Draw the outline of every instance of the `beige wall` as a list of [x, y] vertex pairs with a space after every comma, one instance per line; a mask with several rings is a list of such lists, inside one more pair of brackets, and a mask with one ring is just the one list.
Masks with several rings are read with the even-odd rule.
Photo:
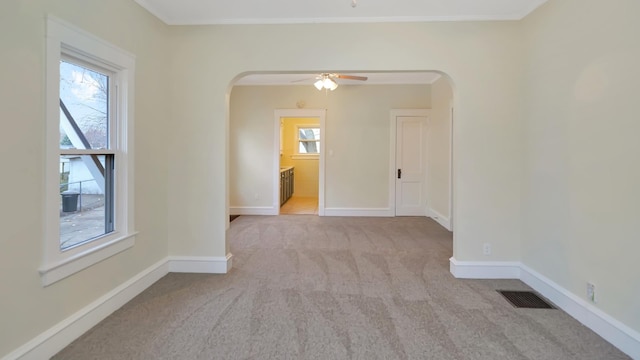
[[[5, 354], [28, 341], [168, 255], [223, 256], [229, 252], [226, 236], [229, 181], [233, 176], [234, 137], [229, 128], [235, 125], [232, 87], [233, 79], [248, 71], [358, 71], [441, 70], [452, 78], [456, 115], [453, 129], [454, 157], [454, 256], [460, 261], [521, 261], [581, 297], [587, 280], [596, 283], [600, 308], [639, 332], [640, 275], [634, 259], [640, 251], [637, 235], [639, 169], [636, 165], [639, 152], [637, 110], [633, 101], [640, 78], [640, 50], [637, 42], [639, 3], [633, 0], [617, 0], [614, 5], [598, 0], [551, 0], [523, 22], [507, 22], [344, 24], [167, 27], [129, 0], [34, 0], [0, 2], [0, 41], [4, 52], [0, 60], [0, 117], [5, 128], [0, 146], [0, 159], [4, 170], [0, 182], [5, 206], [0, 208], [0, 247], [0, 317], [6, 325], [0, 326], [0, 354]], [[36, 272], [42, 260], [44, 139], [44, 14], [54, 14], [136, 55], [136, 227], [140, 231], [134, 247], [44, 289]], [[371, 182], [366, 192], [353, 191], [352, 184], [388, 171], [379, 163], [365, 160], [351, 149], [388, 142], [388, 120], [359, 116], [361, 107], [378, 105], [364, 97], [354, 103], [360, 87], [340, 87], [341, 96], [322, 96], [310, 87], [273, 99], [270, 94], [252, 95], [242, 106], [259, 113], [268, 106], [265, 122], [248, 130], [256, 136], [256, 147], [273, 148], [273, 108], [294, 108], [297, 101], [305, 100], [308, 108], [327, 108], [327, 145], [336, 154], [327, 160], [327, 173], [342, 174], [327, 178], [327, 206], [378, 206], [386, 204], [382, 182]], [[324, 44], [330, 38], [333, 52], [327, 58], [309, 50], [309, 44]], [[369, 129], [355, 140], [331, 124], [346, 123], [354, 130]], [[261, 194], [271, 194], [272, 185], [261, 180], [255, 189]], [[256, 172], [274, 167], [273, 157], [257, 163]], [[482, 256], [482, 243], [492, 242], [493, 256]], [[384, 146], [372, 148], [373, 155], [385, 158]], [[409, 101], [396, 104], [398, 108], [414, 106]]]
[[297, 136], [297, 126], [302, 125], [320, 127], [319, 119], [315, 118], [282, 118], [283, 130], [281, 140], [283, 147], [280, 159], [280, 166], [294, 166], [294, 196], [301, 197], [318, 197], [319, 181], [319, 157], [307, 158], [295, 157], [297, 145], [298, 147]]
[[[170, 193], [169, 225], [170, 253], [180, 255], [224, 256], [227, 194], [228, 186], [226, 172], [219, 170], [227, 167], [228, 93], [234, 78], [248, 71], [318, 71], [326, 69], [344, 71], [441, 70], [453, 79], [457, 114], [454, 129], [455, 158], [454, 207], [455, 230], [454, 254], [458, 260], [514, 260], [520, 256], [521, 215], [520, 186], [522, 173], [521, 106], [521, 76], [523, 51], [521, 25], [517, 22], [478, 22], [456, 23], [434, 23], [372, 24], [331, 24], [175, 27], [171, 31], [173, 112], [181, 121], [173, 122], [169, 161], [175, 166], [169, 175], [169, 188], [181, 190]], [[386, 188], [367, 197], [345, 185], [344, 177], [327, 178], [327, 206], [338, 207], [354, 204], [366, 207], [386, 206]], [[334, 161], [327, 157], [327, 177], [330, 173], [352, 176], [357, 181], [367, 180], [388, 171], [377, 164], [366, 164], [366, 172], [353, 175], [346, 174], [361, 167], [344, 142], [333, 144], [327, 142], [327, 148], [334, 148]], [[369, 124], [368, 143], [388, 143], [380, 128], [388, 128], [388, 121], [383, 125], [355, 116], [352, 111], [333, 115], [330, 106], [327, 115], [327, 139], [341, 137], [331, 133], [330, 127], [336, 115], [341, 115], [358, 129]], [[332, 38], [332, 55], [324, 57], [308, 50], [308, 44], [322, 43]], [[348, 97], [331, 95], [325, 99], [350, 110], [359, 108], [343, 101]], [[278, 108], [293, 108], [300, 97], [291, 95]], [[482, 256], [482, 244], [492, 242], [493, 254], [489, 257]], [[323, 108], [318, 100], [308, 100], [307, 108]], [[244, 106], [256, 107], [264, 101], [256, 97]], [[387, 150], [377, 149], [375, 156], [385, 158]], [[266, 134], [273, 134], [271, 129], [263, 128]], [[274, 142], [267, 135], [263, 142]], [[265, 162], [264, 167], [274, 166]]]
[[428, 206], [433, 216], [444, 217], [445, 221], [450, 219], [451, 185], [451, 109], [453, 102], [453, 91], [449, 79], [445, 77], [441, 77], [432, 86], [432, 105], [431, 116], [428, 127], [428, 137], [427, 142], [428, 146], [427, 157], [428, 167], [427, 182]]
[[637, 96], [640, 79], [640, 24], [637, 16], [640, 12], [640, 2], [632, 0], [600, 1], [565, 0], [548, 2], [524, 21], [527, 58], [523, 82], [524, 88], [525, 140], [523, 198], [523, 239], [522, 258], [524, 263], [579, 297], [586, 299], [586, 282], [596, 284], [597, 307], [640, 332], [640, 269], [637, 265], [640, 246], [638, 226], [640, 217], [640, 150]]
[[[167, 40], [168, 28], [130, 0], [95, 1], [77, 0], [0, 1], [0, 45], [3, 50], [0, 59], [0, 116], [3, 128], [0, 144], [0, 161], [2, 168], [0, 188], [4, 190], [0, 212], [0, 319], [0, 357], [22, 345], [147, 268], [167, 256], [167, 155], [169, 99], [165, 90], [167, 78], [160, 75], [167, 73], [169, 68]], [[136, 55], [135, 102], [135, 172], [136, 229], [140, 231], [134, 247], [45, 288], [41, 284], [37, 269], [42, 265], [44, 220], [42, 210], [44, 206], [43, 188], [45, 121], [44, 112], [45, 14], [52, 14], [94, 34]]]
[[235, 86], [231, 95], [230, 128], [230, 205], [235, 206], [262, 207], [271, 206], [273, 197], [273, 184], [272, 169], [279, 165], [274, 163], [273, 149], [278, 145], [274, 144], [274, 109], [295, 108], [297, 102], [304, 101], [307, 108], [327, 108], [325, 128], [325, 202], [327, 208], [388, 208], [389, 179], [389, 118], [391, 108], [430, 108], [431, 88], [427, 85], [402, 85], [342, 86], [330, 93], [321, 92], [310, 85], [306, 86]]

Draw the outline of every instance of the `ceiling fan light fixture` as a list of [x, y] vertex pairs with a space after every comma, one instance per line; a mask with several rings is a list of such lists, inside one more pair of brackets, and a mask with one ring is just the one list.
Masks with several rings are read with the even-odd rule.
[[323, 85], [325, 89], [328, 89], [332, 91], [336, 89], [338, 86], [338, 84], [332, 79], [328, 77], [327, 76], [324, 80], [324, 84]]
[[[324, 73], [316, 75], [313, 85], [319, 90], [335, 90], [339, 85], [335, 79], [343, 79], [361, 81], [365, 81], [369, 78], [365, 76], [352, 75], [348, 75], [335, 73]], [[301, 79], [303, 80], [292, 81], [295, 82], [310, 80], [311, 79]]]
[[323, 75], [321, 79], [320, 77], [314, 84], [315, 87], [319, 90], [327, 89], [332, 91], [336, 89], [338, 86], [337, 82], [327, 75]]

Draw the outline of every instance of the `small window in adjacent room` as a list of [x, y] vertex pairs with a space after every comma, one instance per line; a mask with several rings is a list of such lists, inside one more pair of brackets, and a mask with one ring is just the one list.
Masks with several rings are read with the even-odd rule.
[[299, 126], [297, 130], [297, 141], [298, 143], [297, 154], [302, 155], [318, 155], [320, 152], [320, 127], [307, 127]]
[[135, 60], [132, 55], [59, 19], [47, 17], [46, 96], [46, 175], [45, 188], [46, 200], [45, 211], [46, 227], [44, 243], [44, 262], [40, 270], [43, 283], [46, 286], [131, 247], [134, 243], [133, 200], [133, 88]]

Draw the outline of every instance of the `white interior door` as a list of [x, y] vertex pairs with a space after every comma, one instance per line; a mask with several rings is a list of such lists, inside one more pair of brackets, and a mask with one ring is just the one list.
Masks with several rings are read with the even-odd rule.
[[426, 169], [426, 130], [427, 118], [423, 116], [396, 116], [396, 166], [395, 183], [396, 187], [395, 196], [395, 200], [396, 216], [426, 216], [426, 193], [425, 189]]

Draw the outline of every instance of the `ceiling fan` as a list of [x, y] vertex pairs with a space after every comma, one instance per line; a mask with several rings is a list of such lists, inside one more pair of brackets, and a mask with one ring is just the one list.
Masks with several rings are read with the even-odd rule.
[[313, 78], [298, 80], [293, 82], [298, 82], [305, 81], [311, 79], [316, 79], [314, 85], [318, 90], [327, 89], [333, 91], [338, 87], [337, 79], [346, 79], [351, 80], [366, 81], [369, 77], [352, 75], [347, 75], [335, 73], [322, 73]]

